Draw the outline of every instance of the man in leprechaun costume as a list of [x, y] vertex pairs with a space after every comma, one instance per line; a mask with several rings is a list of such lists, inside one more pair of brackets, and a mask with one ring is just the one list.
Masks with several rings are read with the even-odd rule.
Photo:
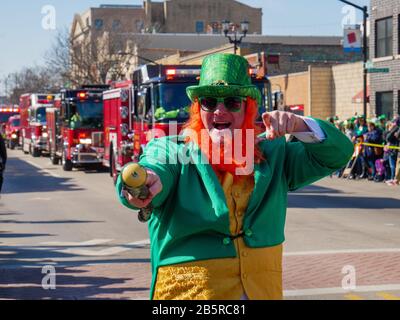
[[[349, 139], [328, 122], [279, 111], [264, 113], [262, 117], [267, 132], [262, 132], [256, 123], [261, 95], [248, 76], [248, 62], [242, 57], [230, 54], [213, 54], [203, 60], [199, 86], [187, 87], [187, 93], [192, 102], [190, 118], [182, 135], [154, 139], [147, 145], [139, 162], [147, 172], [146, 184], [151, 192], [146, 199], [135, 198], [125, 191], [120, 177], [116, 187], [121, 203], [131, 209], [143, 208], [151, 204], [153, 211], [149, 222], [152, 274], [151, 299], [282, 299], [282, 248], [288, 192], [312, 183], [345, 166], [353, 152], [353, 146]], [[285, 134], [295, 135], [299, 142], [286, 142]]]

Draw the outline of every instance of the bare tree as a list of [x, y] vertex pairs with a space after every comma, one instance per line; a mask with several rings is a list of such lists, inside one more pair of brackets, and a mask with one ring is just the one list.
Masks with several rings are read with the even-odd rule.
[[51, 74], [58, 80], [60, 86], [69, 86], [70, 83], [74, 84], [73, 79], [71, 72], [72, 68], [71, 51], [71, 43], [68, 28], [66, 27], [58, 31], [54, 39], [51, 47], [45, 54], [44, 58], [46, 62], [46, 67]]
[[56, 80], [57, 84], [64, 87], [78, 87], [83, 84], [103, 84], [112, 81], [125, 79], [127, 71], [131, 63], [131, 59], [134, 54], [135, 48], [146, 46], [147, 39], [142, 35], [138, 35], [130, 33], [122, 33], [115, 31], [105, 31], [101, 32], [95, 31], [89, 27], [81, 34], [75, 38], [71, 38], [68, 28], [61, 29], [57, 34], [50, 49], [45, 55], [46, 67]]
[[109, 80], [119, 80], [124, 78], [124, 64], [127, 58], [119, 53], [124, 51], [126, 46], [126, 40], [122, 34], [111, 32], [105, 32], [100, 35], [95, 36], [87, 32], [87, 34], [79, 39], [71, 39], [67, 29], [60, 31], [57, 35], [51, 49], [46, 54], [46, 62], [47, 67], [64, 85], [68, 84], [75, 87], [85, 83], [96, 84], [101, 84], [105, 83]]
[[35, 66], [37, 67], [31, 67], [23, 68], [21, 71], [12, 73], [7, 76], [8, 86], [8, 90], [9, 99], [11, 103], [18, 104], [20, 96], [25, 93], [40, 93], [55, 92], [59, 89], [55, 84], [56, 82], [53, 76], [46, 67]]

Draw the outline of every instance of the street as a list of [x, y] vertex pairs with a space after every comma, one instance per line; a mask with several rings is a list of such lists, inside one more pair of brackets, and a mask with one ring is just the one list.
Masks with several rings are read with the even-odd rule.
[[[124, 208], [117, 200], [111, 177], [106, 171], [102, 172], [79, 170], [64, 172], [60, 166], [53, 166], [47, 157], [34, 158], [17, 150], [10, 151], [0, 203], [0, 299], [148, 299], [150, 280], [149, 240], [146, 225], [139, 222], [135, 212]], [[400, 188], [367, 181], [350, 181], [329, 177], [317, 183], [289, 195], [283, 270], [285, 299], [334, 299], [347, 300], [382, 299], [387, 300], [400, 299]], [[56, 274], [56, 288], [47, 290], [42, 287], [43, 266], [54, 266]], [[343, 287], [346, 283], [355, 287]]]

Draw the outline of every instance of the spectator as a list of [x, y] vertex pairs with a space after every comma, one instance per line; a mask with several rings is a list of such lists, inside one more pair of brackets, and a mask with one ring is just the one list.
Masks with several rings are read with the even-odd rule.
[[352, 119], [349, 119], [344, 122], [344, 132], [347, 137], [352, 141], [355, 134], [354, 127], [354, 123], [350, 120]]
[[[364, 154], [365, 158], [367, 164], [371, 170], [371, 173], [368, 177], [369, 180], [374, 180], [376, 172], [375, 163], [376, 159], [382, 158], [383, 153], [383, 149], [378, 147], [369, 146], [365, 146], [364, 150]], [[382, 144], [383, 140], [383, 133], [381, 129], [377, 127], [376, 123], [376, 119], [368, 120], [368, 132], [364, 134], [364, 142], [372, 144]]]
[[385, 136], [385, 140], [386, 144], [385, 151], [389, 163], [390, 171], [388, 178], [386, 182], [389, 185], [395, 185], [399, 182], [395, 179], [396, 167], [396, 163], [398, 155], [398, 150], [394, 149], [388, 148], [390, 146], [394, 146], [398, 147], [400, 144], [400, 118], [398, 115], [393, 121], [388, 131]]

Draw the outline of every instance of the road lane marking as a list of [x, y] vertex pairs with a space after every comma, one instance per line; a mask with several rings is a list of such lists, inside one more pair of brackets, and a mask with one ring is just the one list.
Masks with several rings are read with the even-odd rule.
[[284, 296], [290, 297], [301, 296], [327, 295], [332, 294], [353, 294], [355, 291], [360, 293], [365, 292], [388, 291], [395, 291], [400, 290], [400, 285], [396, 284], [394, 285], [387, 285], [357, 286], [355, 290], [346, 290], [340, 287], [324, 288], [301, 289], [297, 290], [284, 290]]
[[54, 173], [49, 170], [45, 169], [39, 165], [29, 160], [23, 160], [33, 166], [50, 175], [56, 178], [63, 178], [59, 175]]
[[364, 298], [358, 295], [352, 294], [348, 294], [344, 296], [346, 299], [351, 300], [364, 300]]
[[110, 248], [99, 250], [76, 249], [70, 249], [60, 250], [60, 252], [68, 254], [71, 254], [81, 256], [92, 256], [90, 257], [97, 256], [95, 257], [104, 256], [109, 256], [119, 254], [128, 251], [132, 250], [132, 248], [117, 247], [113, 247], [111, 248]]
[[375, 294], [377, 295], [376, 296], [380, 297], [386, 300], [400, 300], [400, 297], [395, 295], [384, 292], [379, 292]]
[[78, 249], [73, 248], [62, 250], [60, 250], [60, 252], [70, 254], [82, 256], [108, 256], [115, 255], [128, 251], [139, 248], [144, 248], [151, 243], [149, 239], [144, 239], [146, 240], [142, 240], [134, 242], [129, 243], [124, 246], [117, 246], [100, 250]]
[[[376, 249], [352, 249], [338, 250], [316, 251], [310, 251], [288, 252], [283, 253], [284, 256], [300, 256], [315, 255], [334, 254], [357, 253], [400, 253], [400, 248], [380, 248]], [[146, 246], [150, 245], [150, 239], [146, 239], [137, 241], [126, 244], [126, 246], [131, 246], [135, 248], [129, 248], [118, 246], [115, 247], [97, 251], [84, 250], [78, 249], [70, 249], [74, 251], [69, 253], [75, 253], [78, 255], [85, 255], [94, 256], [97, 254], [101, 256], [108, 255], [112, 255], [138, 248], [142, 248]], [[80, 245], [77, 243], [65, 243], [65, 246], [81, 246], [90, 245], [90, 242], [85, 242]], [[101, 244], [101, 243], [94, 243], [91, 245]], [[93, 241], [98, 241], [96, 240], [90, 240]]]
[[150, 245], [150, 239], [144, 239], [146, 240], [135, 241], [137, 242], [128, 243], [128, 245], [136, 246], [145, 245]]
[[97, 245], [101, 244], [108, 243], [114, 240], [115, 239], [95, 239], [91, 240], [83, 242], [43, 242], [39, 244], [41, 245], [50, 246], [71, 247], [90, 246]]
[[308, 251], [290, 252], [286, 252], [282, 255], [287, 256], [292, 256], [313, 255], [318, 255], [331, 254], [352, 253], [400, 253], [400, 248], [379, 248], [375, 249], [351, 249], [337, 250], [315, 251]]
[[50, 198], [37, 197], [28, 199], [30, 201], [49, 201], [52, 199]]

